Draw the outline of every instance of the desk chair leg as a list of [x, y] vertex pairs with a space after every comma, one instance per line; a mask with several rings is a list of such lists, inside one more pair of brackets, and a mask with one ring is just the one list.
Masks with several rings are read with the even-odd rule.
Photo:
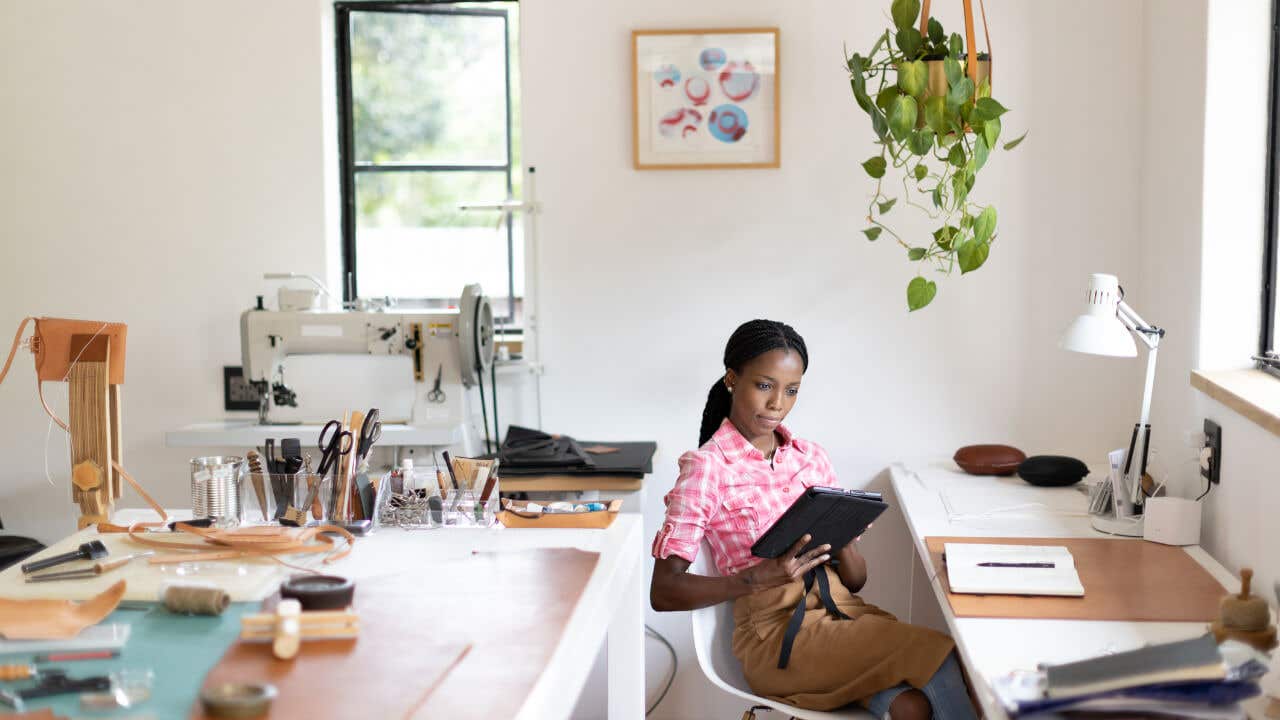
[[762, 705], [757, 705], [751, 707], [745, 711], [741, 719], [742, 720], [758, 720], [755, 711], [758, 710], [771, 711], [772, 708]]

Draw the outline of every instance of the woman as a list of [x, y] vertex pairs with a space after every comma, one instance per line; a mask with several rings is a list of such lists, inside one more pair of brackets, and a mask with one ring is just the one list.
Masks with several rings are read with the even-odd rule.
[[[653, 545], [652, 607], [659, 611], [689, 610], [734, 600], [734, 651], [754, 692], [800, 707], [827, 711], [856, 701], [880, 717], [887, 712], [893, 720], [971, 720], [975, 716], [949, 636], [901, 622], [855, 595], [867, 582], [867, 564], [854, 541], [839, 549], [823, 545], [796, 556], [809, 540], [807, 536], [777, 559], [752, 557], [750, 547], [809, 485], [836, 486], [836, 476], [823, 447], [796, 437], [781, 423], [795, 404], [808, 356], [804, 341], [790, 326], [774, 321], [754, 320], [741, 325], [728, 340], [724, 355], [725, 374], [711, 388], [702, 421], [699, 449], [680, 457], [680, 475], [666, 499], [667, 514]], [[721, 577], [698, 576], [687, 572], [705, 537]], [[786, 632], [793, 614], [802, 618], [797, 632]], [[793, 635], [788, 656], [786, 635]]]

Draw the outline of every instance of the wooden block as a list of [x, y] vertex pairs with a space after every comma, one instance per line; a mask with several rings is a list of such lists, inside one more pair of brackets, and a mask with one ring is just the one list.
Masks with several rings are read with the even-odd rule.
[[75, 465], [72, 471], [72, 484], [79, 490], [87, 493], [100, 487], [103, 475], [102, 470], [93, 460], [86, 460]]

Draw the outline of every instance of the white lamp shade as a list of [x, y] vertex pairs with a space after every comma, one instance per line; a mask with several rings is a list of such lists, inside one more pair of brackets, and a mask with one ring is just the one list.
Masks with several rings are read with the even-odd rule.
[[1117, 317], [1117, 307], [1121, 299], [1118, 280], [1114, 275], [1093, 274], [1090, 278], [1085, 311], [1072, 322], [1060, 340], [1060, 347], [1069, 351], [1117, 357], [1134, 357], [1137, 353], [1136, 344], [1128, 329]]

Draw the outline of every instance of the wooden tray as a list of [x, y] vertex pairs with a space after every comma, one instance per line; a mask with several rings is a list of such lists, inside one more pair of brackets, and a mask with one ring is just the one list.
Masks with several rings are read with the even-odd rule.
[[610, 526], [620, 510], [623, 502], [620, 498], [609, 501], [605, 510], [592, 511], [576, 513], [538, 513], [536, 517], [522, 516], [510, 511], [524, 512], [528, 502], [503, 499], [504, 510], [498, 514], [499, 521], [508, 528], [574, 528], [603, 529]]

